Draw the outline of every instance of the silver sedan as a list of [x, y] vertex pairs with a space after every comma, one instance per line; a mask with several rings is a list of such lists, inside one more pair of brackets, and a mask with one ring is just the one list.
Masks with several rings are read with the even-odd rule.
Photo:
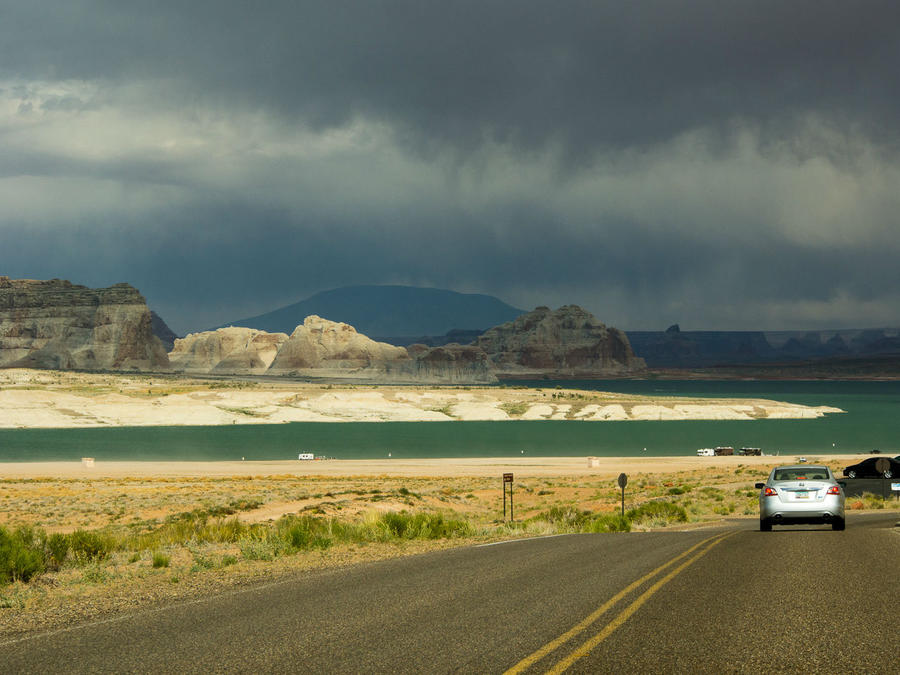
[[830, 523], [835, 531], [845, 529], [844, 492], [827, 466], [805, 465], [774, 467], [765, 483], [757, 483], [756, 488], [760, 489], [759, 503], [760, 507], [760, 531], [771, 531], [773, 525], [812, 523]]

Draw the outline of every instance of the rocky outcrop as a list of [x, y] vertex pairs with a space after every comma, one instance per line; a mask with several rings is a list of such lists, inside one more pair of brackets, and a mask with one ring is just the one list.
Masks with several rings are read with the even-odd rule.
[[411, 361], [391, 365], [387, 370], [388, 374], [396, 376], [396, 379], [408, 379], [412, 381], [451, 384], [480, 383], [494, 383], [498, 380], [491, 370], [491, 365], [487, 355], [483, 350], [472, 345], [461, 345], [452, 343], [432, 348], [418, 343], [407, 348]]
[[92, 289], [59, 279], [45, 281], [22, 279], [16, 281], [4, 276], [0, 280], [0, 367], [101, 370], [151, 370], [168, 368], [168, 358], [161, 342], [152, 334], [150, 313], [145, 300], [135, 288], [125, 283], [101, 289]]
[[236, 327], [229, 327], [212, 331], [190, 334], [184, 338], [175, 340], [173, 349], [168, 356], [173, 369], [184, 372], [198, 374], [262, 374], [268, 370], [282, 345], [289, 339], [285, 333], [269, 333], [253, 329]]
[[553, 311], [546, 307], [540, 307], [509, 322], [488, 330], [475, 341], [474, 345], [486, 353], [495, 372], [499, 375], [597, 376], [630, 374], [645, 369], [644, 360], [636, 357], [624, 332], [615, 328], [607, 327], [588, 312], [575, 305], [568, 305]]
[[269, 370], [269, 374], [324, 374], [330, 371], [340, 371], [350, 376], [352, 371], [367, 370], [372, 373], [383, 370], [387, 364], [410, 360], [405, 348], [377, 342], [359, 333], [349, 324], [330, 321], [314, 315], [305, 318], [304, 323], [296, 327], [287, 341], [282, 345]]

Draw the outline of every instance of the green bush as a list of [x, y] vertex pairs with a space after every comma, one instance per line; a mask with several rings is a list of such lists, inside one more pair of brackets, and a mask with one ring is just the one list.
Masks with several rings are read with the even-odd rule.
[[687, 514], [684, 508], [676, 504], [664, 501], [652, 501], [643, 504], [626, 512], [626, 518], [633, 523], [642, 523], [650, 521], [657, 523], [680, 522], [686, 522], [687, 518]]
[[240, 542], [241, 553], [245, 559], [254, 560], [270, 561], [274, 559], [279, 552], [271, 541], [249, 538]]
[[19, 528], [12, 533], [0, 525], [0, 583], [8, 583], [16, 581], [26, 582], [44, 571], [46, 566], [44, 551], [40, 543], [36, 541], [35, 532], [30, 528]]
[[153, 554], [152, 559], [152, 568], [159, 568], [168, 567], [170, 563], [170, 557], [162, 553], [158, 552]]
[[69, 537], [63, 534], [55, 533], [48, 538], [46, 544], [46, 549], [50, 563], [57, 569], [62, 566], [68, 554], [70, 546]]
[[585, 531], [594, 533], [609, 532], [629, 532], [631, 529], [631, 522], [626, 518], [619, 514], [603, 514], [595, 517], [588, 523]]
[[333, 523], [325, 519], [306, 515], [298, 517], [284, 517], [277, 522], [275, 535], [283, 542], [282, 548], [291, 551], [307, 550], [315, 548], [328, 549], [333, 543], [332, 528]]
[[380, 515], [377, 522], [377, 526], [381, 531], [383, 539], [425, 539], [429, 540], [465, 536], [471, 533], [471, 526], [466, 520], [448, 519], [439, 513], [426, 513], [422, 512], [413, 514], [403, 511], [401, 512], [388, 512]]
[[579, 510], [571, 506], [553, 506], [542, 518], [562, 528], [575, 531], [583, 531], [583, 528], [592, 520], [593, 516], [592, 512], [585, 510]]
[[74, 558], [81, 565], [102, 560], [109, 556], [113, 548], [113, 542], [111, 538], [98, 532], [79, 529], [69, 535], [69, 543]]

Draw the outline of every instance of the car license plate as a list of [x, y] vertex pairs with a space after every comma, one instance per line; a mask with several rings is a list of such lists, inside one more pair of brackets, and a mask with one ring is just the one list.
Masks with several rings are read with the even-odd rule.
[[810, 492], [804, 491], [799, 491], [795, 492], [795, 498], [798, 499], [808, 499], [809, 493]]

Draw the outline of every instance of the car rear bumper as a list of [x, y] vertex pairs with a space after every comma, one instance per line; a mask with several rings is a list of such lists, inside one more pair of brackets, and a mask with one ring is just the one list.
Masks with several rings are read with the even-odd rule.
[[763, 498], [760, 504], [760, 519], [770, 519], [775, 523], [781, 522], [804, 523], [814, 523], [829, 522], [835, 519], [841, 519], [845, 518], [843, 498], [829, 497], [821, 501], [812, 501], [808, 503], [784, 503], [776, 497]]

